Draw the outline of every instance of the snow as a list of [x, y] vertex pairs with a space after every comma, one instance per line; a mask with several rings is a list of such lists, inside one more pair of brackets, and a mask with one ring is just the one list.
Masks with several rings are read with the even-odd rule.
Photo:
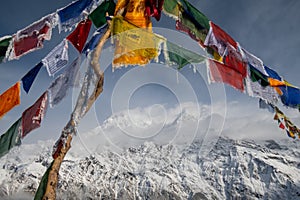
[[[79, 134], [74, 138], [71, 149], [61, 167], [58, 189], [58, 199], [99, 199], [103, 198], [132, 199], [240, 199], [300, 199], [300, 158], [299, 141], [286, 138], [282, 140], [271, 140], [231, 139], [218, 134], [218, 128], [215, 124], [209, 125], [212, 115], [217, 116], [222, 124], [223, 115], [216, 113], [212, 113], [210, 107], [202, 104], [197, 110], [193, 104], [188, 103], [168, 110], [160, 107], [139, 108], [131, 110], [129, 116], [127, 111], [118, 113], [111, 117], [101, 126], [87, 133]], [[52, 148], [55, 141], [40, 141], [34, 145], [22, 145], [14, 149], [0, 160], [0, 198], [19, 199], [32, 199], [42, 175], [50, 164]], [[228, 123], [223, 129], [230, 131]], [[216, 137], [206, 137], [208, 133]], [[156, 131], [155, 135], [152, 131]]]

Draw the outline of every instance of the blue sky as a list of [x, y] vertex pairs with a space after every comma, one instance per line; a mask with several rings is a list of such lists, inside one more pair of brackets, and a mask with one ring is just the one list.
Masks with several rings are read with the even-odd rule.
[[[298, 54], [300, 47], [299, 27], [300, 13], [300, 1], [294, 0], [287, 1], [281, 0], [254, 0], [250, 1], [228, 0], [193, 0], [192, 3], [212, 21], [217, 24], [227, 32], [247, 50], [263, 60], [266, 65], [274, 69], [287, 80], [296, 86], [300, 86], [299, 69], [300, 58]], [[180, 72], [178, 85], [176, 81], [176, 71], [169, 71], [169, 74], [160, 72], [164, 69], [159, 67], [151, 69], [145, 68], [143, 73], [139, 68], [131, 73], [137, 73], [138, 78], [145, 77], [149, 78], [149, 82], [139, 87], [130, 98], [129, 102], [123, 102], [120, 96], [116, 101], [112, 101], [114, 93], [122, 76], [126, 78], [130, 72], [129, 68], [111, 71], [111, 49], [107, 48], [107, 56], [101, 58], [104, 65], [108, 66], [105, 72], [105, 85], [103, 94], [96, 103], [95, 109], [82, 122], [80, 128], [82, 132], [87, 131], [101, 123], [110, 116], [115, 106], [128, 103], [130, 108], [143, 107], [155, 104], [160, 104], [171, 107], [179, 103], [175, 95], [182, 96], [183, 101], [193, 101], [196, 95], [196, 101], [209, 104], [211, 100], [205, 82], [205, 77], [193, 72], [192, 68], [187, 67]], [[5, 3], [5, 7], [0, 14], [0, 36], [10, 35], [71, 2], [66, 0], [55, 1], [51, 0], [28, 0], [24, 1], [10, 0]], [[52, 40], [44, 42], [44, 48], [24, 56], [18, 60], [0, 64], [0, 92], [2, 93], [17, 81], [21, 79], [23, 75], [33, 67], [68, 34], [63, 32], [59, 34], [57, 26], [53, 31]], [[53, 109], [49, 108], [41, 127], [31, 133], [25, 138], [24, 142], [33, 143], [51, 138], [55, 140], [68, 120], [72, 110], [72, 102], [76, 99], [71, 92], [63, 102]], [[44, 67], [38, 75], [28, 95], [22, 90], [20, 105], [9, 112], [0, 122], [0, 131], [4, 133], [21, 115], [24, 110], [32, 104], [48, 87], [54, 79], [48, 75]], [[227, 110], [229, 116], [245, 112], [254, 112], [253, 117], [255, 119], [255, 111], [259, 112], [257, 100], [226, 86], [226, 96], [222, 95], [216, 97], [218, 102], [235, 102], [235, 111]], [[182, 34], [173, 32], [176, 21], [164, 15], [160, 22], [153, 22], [154, 30], [171, 38], [172, 41], [180, 44], [201, 54], [204, 53], [197, 44]], [[69, 44], [71, 50], [70, 61], [74, 60], [76, 55]], [[193, 94], [185, 89], [192, 86]], [[292, 111], [292, 116], [297, 116], [296, 112]], [[206, 67], [198, 66], [200, 71]], [[175, 93], [170, 90], [176, 88]], [[112, 107], [111, 102], [116, 102]], [[273, 121], [271, 116], [268, 121]], [[126, 90], [126, 84], [122, 85]], [[167, 28], [167, 31], [160, 28]], [[122, 106], [118, 109], [126, 108]], [[220, 89], [217, 85], [216, 90]]]

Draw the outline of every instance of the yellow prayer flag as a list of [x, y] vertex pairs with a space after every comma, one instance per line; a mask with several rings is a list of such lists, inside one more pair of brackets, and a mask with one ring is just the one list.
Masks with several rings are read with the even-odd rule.
[[269, 81], [270, 86], [275, 87], [280, 86], [284, 86], [285, 84], [285, 82], [284, 81], [276, 80], [278, 79], [268, 78], [268, 83]]
[[158, 56], [159, 46], [162, 40], [162, 39], [153, 34], [151, 30], [138, 27], [131, 23], [127, 21], [122, 17], [114, 17], [112, 21], [112, 32], [116, 39], [116, 45], [113, 63], [114, 67], [130, 65], [144, 65], [150, 62], [150, 61]]
[[10, 110], [17, 105], [21, 104], [20, 103], [20, 81], [18, 82], [10, 88], [4, 92], [4, 93], [0, 95], [0, 118], [1, 118]]

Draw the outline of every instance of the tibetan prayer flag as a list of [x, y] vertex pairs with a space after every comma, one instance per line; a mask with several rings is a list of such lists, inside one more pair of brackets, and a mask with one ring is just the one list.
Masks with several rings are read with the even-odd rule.
[[162, 41], [162, 39], [153, 34], [151, 30], [147, 29], [140, 28], [126, 21], [121, 17], [114, 17], [112, 21], [112, 32], [116, 40], [116, 45], [113, 63], [113, 67], [116, 68], [121, 66], [134, 65], [144, 65], [150, 62], [150, 61], [158, 56], [159, 47]]
[[75, 86], [75, 81], [78, 74], [81, 61], [80, 57], [79, 57], [75, 59], [72, 64], [68, 66], [63, 74], [59, 75], [56, 79], [51, 85], [48, 89], [49, 101], [50, 108], [51, 107], [53, 107], [59, 103], [67, 94], [68, 89], [73, 86]]
[[91, 52], [98, 44], [105, 31], [107, 30], [108, 26], [107, 24], [105, 25], [104, 26], [100, 28], [95, 32], [94, 33], [92, 37], [86, 44], [83, 50], [82, 49], [82, 54], [85, 54], [87, 56], [89, 52]]
[[171, 63], [175, 63], [178, 65], [178, 69], [180, 69], [186, 65], [188, 64], [195, 63], [200, 63], [206, 60], [205, 59], [203, 56], [202, 56], [184, 48], [170, 42], [167, 42], [167, 51], [169, 59]]
[[179, 16], [181, 12], [180, 10], [182, 9], [182, 5], [177, 2], [179, 1], [175, 0], [165, 0], [163, 6], [163, 10], [167, 15], [176, 19], [178, 19], [178, 15]]
[[1, 38], [0, 39], [0, 63], [5, 60], [7, 51], [9, 46], [12, 39], [12, 36], [5, 36]]
[[61, 43], [54, 48], [44, 59], [42, 59], [43, 64], [46, 66], [49, 76], [52, 76], [60, 70], [65, 66], [67, 65], [68, 61], [68, 45], [67, 40], [64, 39]]
[[40, 181], [39, 187], [38, 188], [35, 194], [34, 200], [39, 200], [43, 199], [43, 197], [46, 192], [47, 185], [48, 181], [49, 174], [52, 168], [52, 166], [54, 162], [53, 160], [52, 162], [48, 168], [47, 169]]
[[205, 40], [204, 45], [207, 46], [214, 48], [219, 54], [219, 55], [223, 56], [224, 53], [228, 44], [232, 45], [236, 50], [238, 47], [238, 46], [237, 42], [233, 39], [232, 39], [230, 35], [229, 35], [224, 31], [217, 25], [210, 21], [210, 28], [207, 36]]
[[247, 73], [246, 63], [243, 60], [242, 56], [234, 47], [229, 44], [228, 43], [226, 50], [224, 54], [224, 57], [223, 61], [226, 66], [230, 67], [240, 73], [243, 77], [244, 78], [246, 77]]
[[268, 79], [268, 77], [263, 74], [258, 70], [250, 64], [249, 63], [249, 68], [251, 81], [256, 82], [258, 82], [261, 86], [265, 87], [270, 85]]
[[274, 87], [281, 86], [285, 86], [286, 84], [286, 82], [285, 81], [281, 81], [276, 79], [270, 78], [268, 78], [268, 83], [269, 81], [270, 86]]
[[15, 122], [0, 138], [0, 158], [9, 152], [10, 149], [21, 144], [20, 132], [21, 120], [22, 122], [21, 118]]
[[27, 93], [28, 93], [38, 73], [43, 65], [43, 63], [41, 62], [39, 63], [33, 68], [24, 76], [23, 77], [21, 80], [22, 82], [23, 88], [26, 92]]
[[241, 48], [241, 50], [243, 57], [244, 57], [246, 62], [257, 70], [265, 76], [269, 76], [268, 75], [264, 67], [263, 62], [262, 60], [245, 50], [246, 49]]
[[80, 22], [77, 26], [75, 30], [69, 35], [68, 35], [66, 39], [70, 41], [77, 50], [78, 50], [80, 54], [88, 37], [92, 22], [88, 19], [85, 20]]
[[210, 28], [210, 26], [208, 18], [202, 13], [198, 10], [191, 4], [186, 0], [181, 0], [185, 13], [190, 19], [198, 29], [204, 29], [209, 30]]
[[146, 0], [145, 5], [145, 11], [148, 17], [149, 16], [153, 17], [158, 21], [159, 21], [161, 16], [161, 13], [164, 2], [164, 0]]
[[114, 11], [116, 6], [113, 0], [108, 0], [110, 1], [105, 1], [100, 4], [89, 16], [89, 18], [93, 23], [96, 28], [97, 28], [101, 27], [107, 23], [106, 18], [106, 13], [107, 11], [109, 16], [114, 15]]
[[60, 21], [59, 30], [61, 31], [62, 29], [66, 30], [71, 28], [72, 26], [81, 21], [84, 17], [84, 11], [89, 10], [93, 2], [93, 0], [78, 0], [74, 2], [73, 2], [67, 6], [57, 11], [57, 13], [59, 17], [59, 23]]
[[22, 138], [24, 138], [28, 133], [37, 128], [40, 127], [41, 123], [41, 122], [43, 119], [47, 109], [47, 99], [48, 99], [47, 95], [48, 95], [46, 91], [34, 104], [23, 112], [22, 117]]
[[228, 84], [238, 90], [243, 91], [244, 91], [243, 76], [238, 72], [230, 67], [227, 66], [219, 62], [209, 59], [208, 60], [208, 66], [210, 77], [210, 81], [213, 82], [219, 82]]
[[290, 107], [294, 108], [298, 108], [300, 104], [300, 89], [298, 88], [287, 86], [278, 86], [278, 87], [282, 93], [281, 98], [282, 103], [287, 106]]
[[54, 25], [55, 21], [54, 15], [52, 14], [51, 14], [32, 24], [26, 28], [16, 33], [13, 38], [13, 48], [9, 56], [9, 60], [17, 59], [23, 55], [24, 55], [32, 51], [39, 49], [43, 47], [43, 41], [45, 40], [49, 40], [51, 39], [52, 29]]
[[264, 66], [265, 71], [266, 71], [270, 78], [276, 79], [282, 81], [283, 81], [281, 77], [279, 76], [277, 72], [266, 66]]
[[20, 104], [20, 82], [17, 82], [17, 83], [0, 95], [0, 118], [2, 117], [9, 111], [14, 107]]

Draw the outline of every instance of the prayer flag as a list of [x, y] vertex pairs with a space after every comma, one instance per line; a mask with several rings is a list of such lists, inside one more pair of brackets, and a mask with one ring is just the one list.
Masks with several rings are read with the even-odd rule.
[[73, 86], [74, 86], [75, 81], [78, 74], [81, 61], [80, 57], [79, 57], [75, 59], [72, 64], [67, 67], [64, 73], [58, 76], [54, 82], [53, 81], [51, 85], [48, 89], [49, 101], [50, 107], [53, 107], [59, 103], [67, 94], [68, 89]]
[[5, 36], [1, 38], [0, 39], [0, 63], [5, 60], [8, 48], [12, 39], [12, 36]]
[[121, 66], [134, 65], [144, 65], [150, 62], [150, 61], [158, 56], [159, 49], [162, 39], [153, 34], [149, 29], [140, 28], [126, 21], [121, 17], [114, 17], [112, 21], [112, 32], [116, 40], [116, 45], [113, 63], [113, 67], [116, 68]]
[[43, 119], [47, 109], [47, 99], [48, 99], [47, 95], [48, 95], [46, 91], [34, 104], [23, 112], [22, 117], [22, 138], [24, 138], [28, 133], [37, 128], [40, 127], [41, 123], [41, 122]]
[[208, 66], [210, 77], [210, 81], [213, 82], [220, 82], [228, 84], [237, 89], [243, 92], [244, 91], [243, 76], [238, 72], [230, 67], [227, 66], [219, 62], [209, 59], [208, 60]]
[[85, 20], [80, 22], [77, 26], [75, 30], [69, 35], [68, 35], [66, 39], [70, 41], [77, 50], [78, 50], [80, 54], [88, 37], [92, 22], [88, 19]]
[[68, 45], [67, 40], [64, 39], [61, 43], [54, 48], [44, 59], [42, 59], [43, 64], [46, 66], [49, 76], [52, 76], [64, 67], [68, 62]]
[[107, 30], [108, 26], [107, 24], [97, 30], [93, 35], [91, 39], [87, 42], [83, 50], [82, 49], [82, 53], [86, 55], [87, 57], [87, 54], [93, 50], [94, 50], [94, 49], [98, 44], [105, 31]]
[[52, 168], [52, 166], [54, 162], [53, 160], [52, 162], [42, 177], [40, 181], [39, 187], [38, 188], [35, 194], [34, 200], [39, 200], [43, 199], [43, 197], [46, 191], [48, 180], [49, 174]]
[[234, 47], [229, 44], [228, 43], [226, 50], [224, 54], [224, 58], [223, 60], [225, 65], [232, 68], [233, 69], [240, 73], [243, 77], [244, 78], [246, 77], [247, 73], [246, 63], [243, 60], [242, 56]]
[[282, 93], [281, 98], [282, 103], [287, 106], [294, 108], [298, 108], [300, 104], [300, 89], [298, 88], [287, 86], [278, 86], [278, 87]]
[[168, 56], [170, 61], [177, 64], [179, 69], [180, 69], [186, 65], [192, 63], [200, 63], [206, 60], [205, 59], [203, 56], [202, 56], [177, 45], [170, 42], [167, 42], [167, 50]]
[[159, 21], [161, 16], [161, 13], [164, 2], [164, 0], [146, 0], [145, 7], [145, 11], [148, 17], [149, 16], [153, 17], [158, 21]]
[[0, 96], [0, 118], [2, 117], [9, 111], [14, 107], [20, 104], [20, 82], [17, 82], [16, 84], [11, 87], [3, 93]]
[[107, 11], [109, 16], [114, 15], [115, 6], [116, 6], [113, 0], [108, 0], [110, 1], [105, 1], [100, 4], [89, 16], [89, 19], [92, 21], [96, 28], [97, 28], [101, 27], [107, 23], [106, 18], [106, 13]]
[[58, 14], [60, 23], [59, 28], [60, 32], [63, 28], [65, 30], [69, 29], [75, 24], [79, 22], [84, 18], [84, 14], [83, 14], [85, 10], [89, 10], [93, 2], [93, 0], [78, 0], [71, 3], [67, 6], [63, 8], [58, 10], [57, 13]]
[[229, 35], [224, 31], [217, 25], [210, 21], [210, 28], [207, 36], [205, 40], [204, 45], [207, 46], [214, 48], [219, 54], [219, 55], [223, 56], [227, 46], [228, 46], [228, 44], [232, 45], [236, 50], [238, 47], [238, 46], [237, 42], [233, 39], [232, 39], [230, 35]]
[[262, 60], [245, 50], [246, 49], [241, 48], [241, 52], [243, 56], [244, 57], [246, 62], [257, 70], [261, 73], [266, 76], [268, 76], [268, 75], [264, 67], [263, 62]]
[[51, 14], [47, 16], [36, 22], [32, 24], [26, 28], [16, 33], [13, 38], [13, 48], [9, 56], [9, 60], [17, 59], [23, 55], [24, 55], [30, 52], [43, 47], [43, 41], [45, 40], [49, 40], [51, 39], [52, 29], [54, 25], [55, 21], [54, 15], [52, 14]]
[[0, 158], [9, 152], [10, 149], [21, 144], [20, 132], [20, 128], [22, 119], [21, 118], [15, 122], [0, 138]]
[[43, 63], [41, 62], [39, 63], [33, 68], [24, 76], [23, 77], [21, 80], [23, 85], [23, 89], [28, 93], [38, 73], [43, 65]]
[[276, 79], [282, 81], [282, 79], [277, 72], [270, 68], [266, 66], [264, 66], [264, 68], [270, 78]]
[[249, 68], [251, 81], [256, 82], [258, 82], [261, 86], [265, 87], [270, 85], [268, 79], [268, 77], [267, 76], [263, 74], [258, 70], [250, 64], [249, 63]]

